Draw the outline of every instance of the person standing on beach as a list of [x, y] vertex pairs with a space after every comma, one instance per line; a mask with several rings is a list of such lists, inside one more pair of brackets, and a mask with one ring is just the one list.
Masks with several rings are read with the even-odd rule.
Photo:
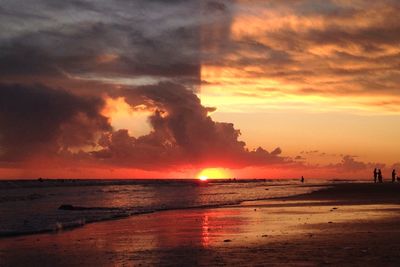
[[376, 167], [373, 172], [374, 178], [374, 183], [376, 183], [377, 182], [378, 172]]
[[382, 183], [383, 182], [383, 178], [382, 174], [381, 169], [378, 169], [378, 179], [379, 183]]
[[301, 178], [301, 183], [304, 183], [305, 180], [303, 176]]
[[397, 170], [393, 169], [392, 174], [392, 182], [395, 182], [396, 178], [396, 171]]

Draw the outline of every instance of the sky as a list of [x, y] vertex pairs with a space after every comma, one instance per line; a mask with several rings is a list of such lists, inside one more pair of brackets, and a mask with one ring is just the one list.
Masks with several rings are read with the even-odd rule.
[[316, 178], [370, 178], [375, 167], [381, 168], [387, 178], [394, 167], [400, 169], [400, 40], [399, 1], [292, 0], [283, 1], [253, 0], [135, 0], [73, 0], [63, 1], [41, 0], [34, 1], [2, 0], [0, 4], [0, 179], [35, 178], [178, 178], [208, 176], [215, 178], [294, 178], [302, 176]]

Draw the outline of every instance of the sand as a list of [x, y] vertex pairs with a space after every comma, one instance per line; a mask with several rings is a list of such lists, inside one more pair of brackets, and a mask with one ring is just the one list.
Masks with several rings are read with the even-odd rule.
[[90, 224], [82, 228], [50, 234], [44, 234], [0, 239], [0, 266], [400, 266], [400, 184], [337, 184], [330, 188], [305, 195], [264, 201], [246, 202], [240, 205], [218, 208], [169, 211], [131, 217], [126, 219]]

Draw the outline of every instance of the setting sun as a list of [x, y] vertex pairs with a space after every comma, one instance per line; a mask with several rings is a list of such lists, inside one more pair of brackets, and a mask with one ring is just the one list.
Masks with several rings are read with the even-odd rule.
[[207, 181], [208, 179], [208, 177], [203, 175], [204, 176], [199, 176], [198, 178], [202, 181]]
[[221, 168], [205, 168], [207, 169], [203, 169], [197, 176], [197, 178], [203, 181], [205, 181], [209, 179], [217, 179], [232, 178], [232, 175], [229, 170]]

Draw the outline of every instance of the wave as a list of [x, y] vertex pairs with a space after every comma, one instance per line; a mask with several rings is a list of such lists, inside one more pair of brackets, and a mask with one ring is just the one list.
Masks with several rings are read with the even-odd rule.
[[0, 203], [11, 202], [19, 201], [23, 201], [34, 200], [44, 198], [44, 196], [40, 194], [32, 193], [34, 194], [31, 194], [23, 196], [19, 195], [20, 196], [0, 196]]
[[[0, 180], [0, 190], [4, 189], [27, 188], [65, 187], [74, 186], [90, 186], [135, 185], [149, 186], [156, 185], [176, 186], [185, 185], [190, 185], [197, 186], [203, 183], [197, 179], [190, 178], [174, 179], [46, 179], [41, 178], [34, 180]], [[283, 180], [275, 179], [214, 179], [206, 182], [211, 185], [237, 183], [241, 184], [262, 182], [271, 183], [278, 183], [281, 185], [291, 184], [289, 183], [299, 179], [281, 179]]]

